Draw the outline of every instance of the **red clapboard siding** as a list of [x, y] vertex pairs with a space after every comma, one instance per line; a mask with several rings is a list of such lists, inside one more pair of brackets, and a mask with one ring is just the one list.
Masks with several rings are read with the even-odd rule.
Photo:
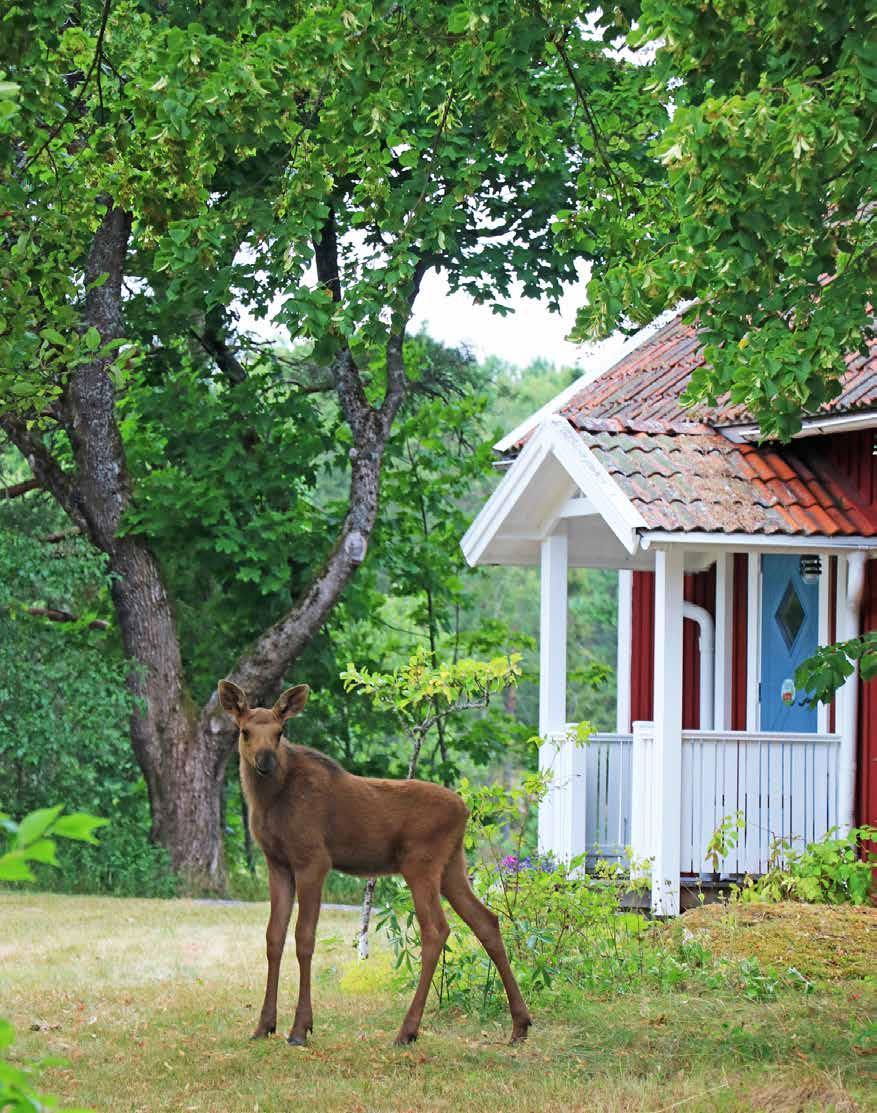
[[[863, 431], [837, 434], [817, 439], [817, 447], [846, 481], [851, 495], [859, 505], [877, 512], [877, 456], [874, 451], [877, 434], [873, 428]], [[859, 684], [859, 698], [856, 808], [858, 823], [877, 824], [877, 679]], [[867, 561], [861, 612], [861, 630], [865, 632], [877, 630], [877, 561]], [[834, 710], [832, 706], [831, 725], [834, 730]], [[832, 626], [831, 635], [833, 641], [836, 635]], [[831, 614], [835, 613], [833, 596]]]
[[732, 672], [731, 715], [731, 730], [742, 731], [746, 729], [747, 668], [747, 622], [748, 600], [748, 559], [746, 553], [735, 553], [733, 563], [733, 589]]
[[[837, 641], [837, 582], [838, 560], [836, 556], [831, 556], [828, 563], [829, 587], [829, 629], [828, 638], [830, 643]], [[829, 707], [829, 732], [834, 733], [836, 729], [836, 702], [832, 700]]]
[[[655, 579], [653, 573], [637, 571], [633, 575], [632, 606], [631, 709], [632, 721], [653, 719], [654, 711], [654, 605]], [[687, 620], [683, 624], [683, 729], [692, 729], [699, 726], [700, 705], [698, 632], [694, 622]], [[705, 572], [686, 575], [684, 582], [684, 599], [706, 608], [711, 615], [715, 616], [715, 566]]]
[[[684, 620], [683, 628], [683, 729], [697, 729], [700, 725], [700, 658], [698, 628], [693, 620]], [[715, 619], [715, 588], [716, 582], [715, 565], [703, 573], [688, 574], [684, 578], [684, 600], [704, 607]]]
[[877, 509], [877, 457], [874, 453], [876, 434], [874, 428], [856, 432], [844, 433], [818, 438], [815, 442], [818, 452], [826, 457], [854, 490], [849, 493], [858, 504]]
[[654, 628], [654, 572], [634, 571], [632, 581], [632, 639], [631, 662], [631, 721], [650, 721], [653, 716]]
[[[859, 727], [859, 748], [857, 766], [857, 821], [861, 824], [877, 825], [877, 678], [860, 684]], [[866, 575], [862, 607], [862, 632], [877, 630], [877, 561], [871, 560], [866, 564]]]

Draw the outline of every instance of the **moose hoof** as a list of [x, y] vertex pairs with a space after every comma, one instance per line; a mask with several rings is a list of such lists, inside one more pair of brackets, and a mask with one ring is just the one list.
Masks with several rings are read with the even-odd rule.
[[255, 1030], [250, 1038], [253, 1040], [257, 1040], [266, 1038], [276, 1032], [276, 1025], [274, 1024], [268, 1025], [260, 1023]]
[[418, 1032], [410, 1032], [400, 1031], [400, 1032], [394, 1041], [394, 1046], [407, 1046], [413, 1043], [418, 1039]]
[[510, 1042], [512, 1044], [519, 1043], [527, 1039], [532, 1022], [529, 1016], [525, 1021], [515, 1022]]

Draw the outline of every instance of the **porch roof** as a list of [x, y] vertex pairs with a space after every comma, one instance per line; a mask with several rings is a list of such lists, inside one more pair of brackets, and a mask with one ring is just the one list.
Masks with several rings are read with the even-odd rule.
[[647, 529], [677, 532], [703, 532], [821, 536], [877, 536], [877, 519], [851, 500], [837, 479], [823, 470], [819, 473], [795, 453], [731, 442], [719, 433], [678, 434], [583, 432], [579, 436], [641, 515]]
[[545, 420], [531, 436], [460, 543], [469, 564], [537, 564], [542, 541], [561, 525], [568, 535], [571, 566], [626, 568], [651, 567], [651, 542], [733, 544], [735, 548], [808, 547], [877, 549], [877, 520], [871, 511], [853, 502], [842, 484], [818, 458], [786, 449], [768, 449], [731, 441], [715, 431], [672, 434], [578, 431], [558, 415]]

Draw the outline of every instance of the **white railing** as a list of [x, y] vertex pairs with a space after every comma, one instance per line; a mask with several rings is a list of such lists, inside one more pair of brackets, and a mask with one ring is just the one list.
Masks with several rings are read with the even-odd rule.
[[585, 745], [586, 779], [586, 847], [589, 860], [621, 861], [631, 841], [631, 773], [633, 736], [629, 734], [594, 733]]
[[704, 861], [707, 843], [723, 821], [741, 811], [745, 826], [740, 832], [737, 844], [720, 863], [720, 871], [728, 874], [763, 873], [767, 869], [773, 840], [781, 838], [799, 846], [817, 840], [838, 823], [838, 760], [841, 740], [839, 735], [682, 731], [681, 838], [680, 868], [682, 874], [698, 874], [709, 868]]
[[[839, 823], [839, 735], [697, 731], [682, 731], [681, 776], [675, 821], [680, 824], [679, 874], [698, 876], [712, 869], [705, 856], [709, 840], [724, 820], [742, 812], [745, 828], [737, 835], [737, 844], [718, 864], [722, 876], [763, 873], [768, 867], [772, 841], [781, 837], [797, 846], [817, 840]], [[567, 858], [586, 852], [590, 863], [597, 859], [620, 860], [630, 845], [635, 863], [643, 863], [655, 858], [661, 823], [655, 791], [659, 781], [654, 726], [651, 722], [635, 722], [632, 734], [593, 734], [583, 746], [575, 742], [575, 727], [549, 737], [548, 767], [552, 768], [553, 784], [539, 821], [543, 848]]]
[[654, 728], [651, 722], [634, 721], [633, 726], [633, 736], [631, 770], [631, 846], [634, 863], [645, 863], [654, 858], [657, 842], [657, 811], [656, 792], [657, 778]]
[[551, 770], [551, 788], [540, 809], [540, 848], [567, 859], [586, 852], [590, 864], [598, 859], [621, 860], [630, 841], [630, 790], [633, 736], [629, 734], [592, 734], [584, 744], [577, 741], [575, 724], [570, 724], [565, 733], [553, 733], [546, 739], [540, 761], [541, 768]]

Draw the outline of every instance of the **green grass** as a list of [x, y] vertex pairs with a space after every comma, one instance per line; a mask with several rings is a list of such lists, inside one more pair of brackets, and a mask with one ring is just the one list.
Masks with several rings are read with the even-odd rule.
[[[428, 1010], [418, 1044], [402, 1051], [391, 1042], [408, 1002], [408, 992], [394, 987], [388, 958], [379, 943], [367, 969], [357, 964], [353, 947], [356, 915], [329, 911], [321, 920], [315, 971], [315, 1033], [307, 1049], [292, 1049], [280, 1038], [253, 1044], [248, 1039], [262, 1001], [265, 904], [239, 905], [0, 893], [0, 1009], [18, 1028], [15, 1059], [62, 1055], [69, 1065], [46, 1071], [43, 1086], [73, 1104], [109, 1111], [210, 1111], [434, 1111], [669, 1110], [862, 1110], [875, 1107], [875, 1089], [869, 1086], [866, 1024], [875, 1004], [874, 988], [854, 965], [831, 981], [819, 979], [811, 993], [785, 989], [765, 1003], [717, 991], [579, 998], [561, 1009], [535, 1010], [536, 1024], [528, 1044], [512, 1048], [506, 1043], [509, 1023]], [[284, 967], [279, 1022], [289, 1028], [294, 1007], [295, 961], [290, 951]], [[811, 937], [806, 962], [825, 962]], [[836, 910], [823, 908], [818, 915], [827, 924]], [[874, 918], [861, 922], [873, 934]]]

